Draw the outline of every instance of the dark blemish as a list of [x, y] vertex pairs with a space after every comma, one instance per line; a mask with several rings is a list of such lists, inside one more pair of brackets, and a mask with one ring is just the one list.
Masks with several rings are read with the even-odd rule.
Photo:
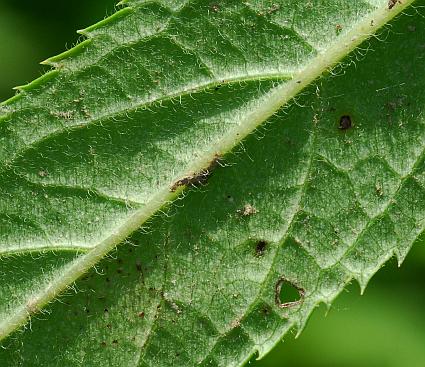
[[257, 209], [251, 205], [249, 204], [245, 204], [243, 208], [237, 210], [237, 213], [245, 217], [253, 215], [257, 213]]
[[196, 187], [203, 184], [207, 183], [208, 180], [214, 168], [220, 163], [221, 157], [218, 155], [216, 155], [213, 160], [209, 163], [208, 167], [195, 174], [191, 175], [179, 180], [171, 186], [170, 191], [175, 192], [179, 187], [186, 186], [191, 186]]
[[298, 84], [301, 84], [301, 80], [299, 80], [295, 82]]
[[124, 261], [120, 258], [118, 258], [117, 261], [118, 264], [122, 264], [123, 262]]
[[136, 269], [138, 272], [142, 272], [142, 265], [140, 261], [136, 261]]
[[112, 341], [112, 345], [113, 344], [117, 345], [118, 344], [118, 340], [116, 339]]
[[102, 341], [101, 344], [101, 346], [105, 347], [106, 346], [106, 342], [104, 341]]
[[280, 277], [275, 286], [275, 301], [276, 305], [280, 308], [289, 308], [293, 307], [298, 306], [303, 302], [305, 295], [305, 290], [289, 281], [283, 277]]
[[215, 86], [214, 90], [217, 91], [223, 86], [220, 84], [216, 86]]
[[105, 278], [106, 282], [110, 283], [108, 282], [110, 282], [110, 278], [108, 277]]
[[39, 177], [42, 177], [43, 178], [48, 176], [48, 172], [45, 170], [40, 170], [38, 173]]
[[143, 312], [139, 312], [138, 315], [138, 317], [144, 319], [145, 315], [145, 312], [141, 311]]
[[106, 307], [104, 310], [104, 313], [109, 313], [109, 311]]
[[122, 274], [123, 273], [123, 269], [122, 268], [119, 268], [115, 271], [119, 274]]
[[401, 1], [399, 0], [389, 0], [388, 3], [388, 9], [390, 10], [398, 3], [402, 4], [401, 3]]
[[111, 330], [112, 326], [111, 324], [107, 324], [106, 326], [109, 330], [110, 328]]
[[352, 126], [352, 121], [350, 116], [348, 115], [342, 115], [339, 122], [339, 129], [342, 130], [347, 130], [351, 128]]
[[257, 257], [262, 257], [264, 254], [267, 246], [267, 242], [263, 240], [259, 240], [256, 245], [255, 252]]

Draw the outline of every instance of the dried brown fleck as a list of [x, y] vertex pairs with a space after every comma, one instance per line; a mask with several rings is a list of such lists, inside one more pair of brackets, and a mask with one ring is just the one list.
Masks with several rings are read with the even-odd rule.
[[402, 4], [401, 3], [401, 1], [399, 0], [389, 0], [388, 3], [388, 9], [390, 9], [390, 10], [398, 3]]
[[237, 210], [237, 213], [244, 217], [253, 215], [257, 213], [258, 212], [257, 209], [250, 204], [245, 204], [243, 208]]
[[207, 168], [203, 169], [199, 172], [192, 175], [187, 176], [179, 180], [172, 185], [170, 189], [171, 192], [175, 192], [179, 187], [186, 186], [192, 186], [196, 187], [200, 185], [205, 184], [208, 180], [212, 172], [220, 162], [221, 158], [219, 155], [216, 155], [212, 161], [209, 164]]

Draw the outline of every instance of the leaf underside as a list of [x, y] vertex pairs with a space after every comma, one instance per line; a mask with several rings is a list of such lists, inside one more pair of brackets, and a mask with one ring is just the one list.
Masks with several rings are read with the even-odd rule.
[[[1, 366], [240, 366], [255, 353], [263, 357], [293, 326], [301, 330], [312, 310], [321, 302], [330, 304], [349, 281], [356, 278], [363, 289], [373, 274], [394, 254], [401, 262], [424, 229], [425, 170], [424, 153], [425, 80], [421, 74], [425, 52], [422, 38], [425, 26], [420, 0], [377, 38], [366, 42], [330, 74], [310, 83], [343, 57], [346, 44], [367, 23], [374, 31], [373, 15], [383, 15], [382, 25], [408, 4], [376, 0], [358, 1], [219, 1], [164, 0], [160, 1], [130, 1], [112, 17], [81, 32], [89, 39], [63, 55], [47, 60], [56, 69], [39, 80], [21, 88], [21, 94], [1, 106], [0, 127], [0, 336], [5, 339], [0, 350]], [[302, 299], [288, 304], [279, 291], [284, 282], [296, 286]], [[18, 330], [30, 314], [35, 314], [25, 328]], [[55, 303], [45, 305], [71, 286]], [[244, 139], [230, 154], [229, 149]]]

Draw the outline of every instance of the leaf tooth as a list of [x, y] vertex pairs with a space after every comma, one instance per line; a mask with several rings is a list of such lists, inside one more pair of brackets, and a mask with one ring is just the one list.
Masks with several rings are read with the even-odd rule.
[[410, 251], [413, 245], [413, 242], [410, 246], [404, 247], [397, 247], [394, 251], [394, 255], [396, 258], [398, 267], [402, 267], [401, 266], [406, 258], [406, 257]]
[[[130, 7], [127, 6], [119, 10], [110, 16], [90, 26], [80, 30], [77, 30], [77, 33], [82, 35], [88, 38], [90, 38], [94, 36], [95, 31], [99, 31], [100, 29], [105, 28], [111, 24], [112, 23], [120, 20], [124, 17], [134, 12], [134, 9]], [[122, 2], [117, 5], [118, 6], [122, 5]]]
[[69, 58], [74, 57], [82, 53], [86, 47], [87, 47], [91, 44], [92, 40], [90, 39], [86, 39], [72, 48], [58, 55], [49, 58], [41, 62], [42, 65], [47, 65], [55, 67], [59, 67], [61, 62]]

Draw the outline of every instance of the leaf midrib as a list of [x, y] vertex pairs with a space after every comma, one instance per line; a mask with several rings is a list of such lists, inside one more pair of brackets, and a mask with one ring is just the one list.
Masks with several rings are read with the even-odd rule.
[[[266, 95], [257, 109], [253, 110], [241, 121], [239, 125], [228, 133], [220, 142], [209, 149], [181, 173], [181, 178], [208, 167], [212, 159], [217, 155], [223, 155], [230, 151], [278, 110], [323, 74], [329, 70], [358, 46], [405, 9], [416, 0], [406, 0], [405, 2], [399, 3], [390, 10], [385, 6], [375, 10], [354, 26], [351, 30], [331, 44], [326, 53], [319, 54], [314, 58], [288, 82], [277, 87]], [[10, 317], [0, 323], [0, 341], [19, 327], [25, 323], [29, 316], [42, 308], [99, 261], [121, 242], [153, 216], [162, 207], [173, 201], [184, 189], [180, 188], [174, 192], [170, 191], [171, 183], [159, 190], [144, 207], [134, 213], [125, 224], [87, 253], [74, 261], [63, 271], [61, 275], [50, 282], [46, 288], [35, 294]]]

